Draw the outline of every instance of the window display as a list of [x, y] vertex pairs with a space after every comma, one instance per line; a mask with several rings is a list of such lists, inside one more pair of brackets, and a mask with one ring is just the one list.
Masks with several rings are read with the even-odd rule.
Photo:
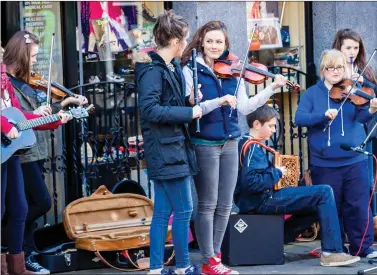
[[135, 167], [143, 167], [143, 145], [138, 126], [137, 99], [134, 84], [134, 70], [131, 57], [134, 51], [142, 51], [147, 52], [154, 49], [152, 34], [157, 18], [164, 10], [164, 2], [134, 2], [112, 1], [84, 1], [77, 4], [79, 21], [76, 36], [78, 48], [80, 66], [79, 72], [83, 87], [82, 89], [76, 89], [87, 96], [89, 100], [95, 107], [95, 113], [89, 117], [85, 129], [86, 133], [82, 137], [80, 144], [87, 144], [89, 154], [82, 150], [82, 162], [90, 180], [94, 179], [97, 172], [95, 167], [106, 166], [106, 172], [115, 173], [121, 178], [128, 174]]
[[21, 20], [21, 29], [29, 31], [37, 36], [40, 41], [39, 47], [39, 51], [36, 64], [32, 68], [43, 77], [47, 78], [49, 74], [50, 55], [52, 39], [52, 34], [55, 33], [53, 52], [53, 58], [51, 74], [51, 79], [59, 83], [63, 83], [62, 57], [61, 38], [62, 40], [60, 25], [61, 21], [60, 14], [60, 6], [59, 2], [46, 1], [42, 2], [33, 2], [24, 1], [20, 2]]
[[90, 83], [104, 81], [113, 81], [117, 82], [132, 81], [133, 77], [133, 72], [130, 52], [135, 49], [139, 51], [153, 51], [152, 31], [158, 15], [164, 11], [163, 2], [133, 2], [111, 1], [84, 1], [79, 3], [81, 22], [81, 29], [77, 28], [77, 45], [83, 55], [84, 83]]

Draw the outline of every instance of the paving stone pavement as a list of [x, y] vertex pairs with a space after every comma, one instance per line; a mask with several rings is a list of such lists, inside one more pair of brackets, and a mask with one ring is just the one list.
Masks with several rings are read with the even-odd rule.
[[[241, 274], [356, 274], [360, 270], [376, 267], [376, 269], [364, 274], [377, 274], [377, 262], [372, 264], [368, 263], [368, 260], [363, 258], [360, 262], [356, 263], [351, 266], [341, 267], [322, 267], [319, 263], [319, 259], [308, 254], [312, 249], [320, 247], [320, 241], [314, 241], [316, 242], [302, 243], [293, 243], [285, 246], [285, 253], [286, 261], [284, 265], [273, 265], [251, 266], [240, 266], [232, 267], [232, 269], [236, 270]], [[54, 273], [57, 274], [62, 274], [66, 275], [75, 274], [125, 274], [125, 272], [117, 271], [113, 269], [108, 268], [104, 269], [94, 269], [63, 273]], [[199, 264], [200, 260], [200, 256], [198, 250], [190, 250], [190, 256], [192, 263]], [[129, 274], [146, 274], [146, 271], [140, 271], [138, 272], [126, 272]]]

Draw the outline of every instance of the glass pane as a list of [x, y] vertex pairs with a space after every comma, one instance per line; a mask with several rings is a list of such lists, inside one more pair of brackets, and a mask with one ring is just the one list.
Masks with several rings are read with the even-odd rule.
[[90, 83], [94, 81], [133, 81], [133, 72], [131, 58], [132, 49], [136, 48], [140, 51], [149, 51], [153, 49], [152, 40], [152, 32], [157, 16], [163, 12], [163, 2], [141, 2], [103, 1], [84, 1], [80, 3], [81, 22], [82, 30], [80, 34], [81, 45], [79, 47], [83, 56], [84, 83]]
[[[84, 132], [84, 135], [77, 135], [78, 143], [81, 147], [81, 160], [86, 179], [83, 186], [83, 194], [88, 189], [93, 190], [105, 181], [109, 188], [121, 179], [125, 177], [138, 181], [147, 186], [146, 173], [139, 173], [145, 166], [143, 151], [143, 142], [140, 130], [138, 116], [137, 95], [134, 84], [134, 67], [132, 63], [132, 52], [137, 51], [147, 52], [153, 50], [152, 34], [157, 18], [164, 10], [163, 2], [145, 2], [86, 1], [77, 3], [78, 9], [79, 24], [77, 28], [77, 49], [79, 53], [79, 64], [82, 69], [78, 71], [83, 87], [73, 92], [84, 94], [95, 107], [95, 111], [77, 132]], [[139, 181], [137, 175], [142, 177]]]
[[60, 2], [45, 1], [41, 2], [35, 2], [23, 1], [20, 2], [21, 8], [21, 28], [34, 34], [40, 39], [39, 52], [37, 58], [37, 62], [34, 66], [33, 69], [47, 79], [49, 73], [50, 53], [52, 38], [52, 34], [55, 33], [53, 52], [52, 69], [51, 79], [56, 82], [63, 83], [62, 56], [62, 50], [61, 43], [62, 39], [61, 34], [61, 21]]

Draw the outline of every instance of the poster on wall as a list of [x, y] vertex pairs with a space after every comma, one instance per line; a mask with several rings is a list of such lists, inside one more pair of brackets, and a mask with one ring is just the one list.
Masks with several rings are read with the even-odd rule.
[[280, 29], [280, 25], [277, 18], [263, 18], [259, 19], [248, 19], [248, 34], [250, 38], [254, 27], [257, 23], [257, 27], [254, 36], [253, 40], [254, 40], [260, 44], [260, 48], [261, 50], [265, 49], [269, 49], [278, 48], [282, 47], [282, 41]]
[[252, 1], [247, 3], [247, 20], [248, 36], [251, 37], [254, 26], [257, 24], [257, 28], [254, 35], [253, 42], [259, 45], [261, 50], [265, 49], [269, 49], [278, 48], [282, 47], [282, 42], [279, 19], [276, 17], [277, 13], [277, 6], [268, 6], [265, 1]]
[[60, 7], [60, 2], [46, 1], [20, 1], [21, 9], [21, 29], [26, 30], [36, 35], [40, 39], [39, 52], [37, 58], [37, 62], [32, 69], [47, 79], [49, 73], [50, 53], [52, 38], [52, 34], [55, 33], [52, 63], [51, 79], [59, 83], [63, 83], [62, 62], [61, 35], [60, 26], [61, 28]]

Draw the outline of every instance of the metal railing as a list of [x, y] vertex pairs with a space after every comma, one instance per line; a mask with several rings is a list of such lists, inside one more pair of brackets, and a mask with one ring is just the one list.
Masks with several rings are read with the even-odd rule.
[[[51, 155], [47, 160], [45, 167], [45, 172], [52, 180], [54, 216], [54, 221], [58, 222], [58, 203], [59, 199], [58, 194], [57, 175], [64, 178], [65, 194], [69, 193], [75, 199], [92, 194], [101, 185], [105, 185], [110, 189], [118, 182], [126, 178], [143, 185], [146, 193], [151, 197], [151, 183], [141, 176], [144, 165], [143, 145], [139, 126], [137, 94], [134, 84], [129, 82], [97, 82], [74, 87], [69, 89], [75, 93], [85, 95], [95, 108], [86, 121], [69, 123], [63, 129], [63, 134], [67, 139], [63, 138], [62, 151], [53, 150], [56, 145], [54, 131], [51, 135]], [[271, 138], [269, 145], [283, 154], [299, 155], [301, 173], [308, 168], [308, 157], [309, 153], [306, 144], [307, 134], [306, 129], [297, 126], [294, 122], [294, 114], [302, 92], [295, 93], [291, 89], [281, 88], [280, 92], [272, 97], [271, 102], [281, 115], [277, 133]], [[301, 85], [301, 90], [305, 90], [308, 76], [304, 72], [287, 67], [276, 67], [269, 67], [270, 72], [284, 74], [292, 81]], [[255, 87], [254, 95], [259, 90]], [[69, 132], [69, 136], [65, 135], [65, 131]], [[267, 82], [261, 84], [266, 86]]]

